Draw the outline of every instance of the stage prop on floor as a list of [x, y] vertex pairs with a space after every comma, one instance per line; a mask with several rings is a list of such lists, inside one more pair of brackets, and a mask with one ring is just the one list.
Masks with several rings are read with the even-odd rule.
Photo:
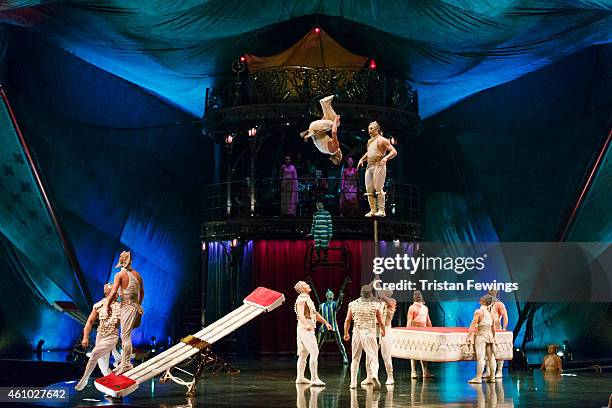
[[[195, 393], [196, 385], [203, 371], [212, 365], [214, 370], [220, 371], [224, 369], [231, 372], [235, 370], [210, 350], [211, 345], [223, 337], [234, 331], [256, 317], [266, 312], [272, 311], [284, 303], [285, 299], [283, 294], [263, 287], [259, 287], [244, 299], [244, 304], [227, 315], [192, 335], [183, 338], [181, 342], [166, 351], [120, 375], [111, 374], [97, 379], [94, 383], [97, 389], [114, 398], [122, 397], [128, 395], [136, 390], [140, 384], [158, 375], [163, 373], [162, 382], [172, 380], [187, 387], [187, 395], [192, 397]], [[174, 376], [171, 371], [175, 367], [188, 359], [193, 357], [197, 358], [199, 362], [196, 373], [192, 373], [193, 381], [184, 381]]]
[[[473, 344], [469, 346], [466, 341], [468, 333], [468, 327], [396, 327], [391, 329], [392, 335], [392, 357], [406, 359], [411, 359], [435, 362], [447, 362], [476, 360]], [[509, 331], [497, 331], [495, 335], [496, 339], [495, 354], [497, 360], [513, 360], [513, 333]]]

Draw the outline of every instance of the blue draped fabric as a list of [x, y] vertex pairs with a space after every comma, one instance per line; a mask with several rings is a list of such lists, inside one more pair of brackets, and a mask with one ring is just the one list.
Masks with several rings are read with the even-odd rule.
[[[49, 2], [9, 1], [0, 10], [0, 21], [41, 33], [52, 42], [89, 63], [137, 85], [177, 107], [196, 116], [203, 114], [205, 89], [213, 83], [216, 75], [229, 72], [230, 63], [243, 53], [261, 53], [269, 55], [288, 47], [317, 23], [354, 53], [375, 57], [381, 70], [396, 71], [417, 85], [421, 96], [423, 116], [430, 116], [479, 91], [513, 80], [591, 45], [610, 42], [610, 8], [605, 2], [562, 0], [552, 2], [541, 0], [471, 1], [335, 0], [317, 1], [292, 0], [245, 1], [237, 0], [204, 2], [191, 0], [181, 2], [117, 0], [105, 2], [101, 5], [86, 0]], [[270, 28], [275, 25], [284, 25], [285, 32], [282, 36]]]
[[[602, 142], [610, 130], [610, 109], [612, 105], [611, 46], [601, 46], [584, 51], [569, 59], [513, 82], [479, 94], [432, 118], [428, 123], [428, 138], [413, 148], [423, 159], [415, 158], [415, 169], [424, 181], [426, 201], [425, 240], [451, 242], [555, 241], [577, 200], [580, 186], [598, 153]], [[597, 353], [591, 346], [609, 344], [609, 303], [565, 303], [560, 298], [558, 303], [541, 305], [533, 319], [534, 338], [527, 347], [540, 349], [549, 343], [569, 339], [573, 347]], [[568, 236], [569, 241], [609, 242], [612, 225], [609, 209], [612, 193], [609, 163], [604, 162]], [[467, 325], [475, 308], [443, 301], [443, 308], [460, 324]], [[515, 299], [501, 296], [509, 309], [511, 325], [518, 320]], [[497, 281], [510, 276], [504, 265], [496, 265], [499, 275]], [[531, 272], [536, 280], [541, 271], [535, 268]], [[524, 327], [516, 341], [520, 346], [524, 333]]]

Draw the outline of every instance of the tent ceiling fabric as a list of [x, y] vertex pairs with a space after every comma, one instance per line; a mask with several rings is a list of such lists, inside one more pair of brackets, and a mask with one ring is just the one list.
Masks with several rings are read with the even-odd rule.
[[[380, 70], [410, 80], [420, 92], [422, 117], [428, 117], [477, 92], [512, 80], [589, 46], [610, 42], [612, 35], [610, 2], [567, 0], [551, 1], [485, 0], [427, 1], [380, 0], [254, 1], [230, 0], [205, 2], [192, 0], [178, 2], [121, 0], [100, 2], [77, 0], [69, 2], [9, 1], [0, 6], [0, 21], [37, 31], [54, 43], [92, 64], [139, 86], [177, 107], [198, 117], [203, 114], [205, 89], [213, 84], [216, 76], [228, 73], [231, 60], [245, 53], [271, 55], [291, 46], [315, 24], [319, 24], [340, 44], [355, 54], [375, 57]], [[300, 25], [291, 23], [301, 19]]]

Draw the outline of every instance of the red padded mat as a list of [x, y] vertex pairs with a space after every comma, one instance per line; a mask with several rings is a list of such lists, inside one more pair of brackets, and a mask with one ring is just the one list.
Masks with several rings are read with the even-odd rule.
[[280, 294], [282, 293], [263, 287], [258, 287], [248, 296], [244, 300], [266, 307], [271, 305], [284, 295]]
[[100, 384], [110, 389], [117, 391], [125, 389], [135, 384], [137, 382], [130, 378], [123, 375], [118, 375], [118, 376], [112, 373], [104, 377], [96, 379], [95, 381]]

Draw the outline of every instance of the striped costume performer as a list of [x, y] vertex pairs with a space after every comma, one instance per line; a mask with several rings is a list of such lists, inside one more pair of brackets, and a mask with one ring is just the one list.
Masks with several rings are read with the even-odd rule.
[[331, 214], [326, 210], [322, 208], [316, 211], [313, 216], [313, 221], [311, 231], [312, 236], [313, 234], [315, 245], [315, 250], [327, 250], [330, 241], [332, 237], [333, 229]]

